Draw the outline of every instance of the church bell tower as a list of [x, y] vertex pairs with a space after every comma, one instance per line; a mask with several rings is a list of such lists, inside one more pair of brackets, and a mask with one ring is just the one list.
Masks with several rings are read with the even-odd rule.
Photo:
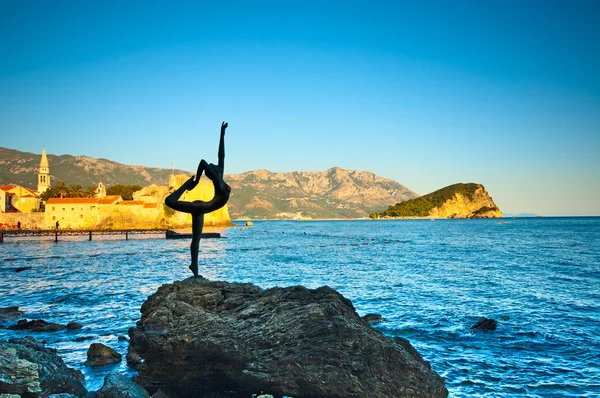
[[40, 194], [44, 193], [50, 186], [50, 180], [49, 165], [46, 153], [45, 147], [43, 150], [39, 168], [38, 176], [38, 180], [37, 193]]

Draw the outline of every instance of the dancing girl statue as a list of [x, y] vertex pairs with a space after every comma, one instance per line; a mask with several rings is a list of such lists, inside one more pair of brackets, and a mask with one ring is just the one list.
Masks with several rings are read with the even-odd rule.
[[[224, 147], [224, 139], [225, 131], [228, 126], [228, 122], [222, 122], [221, 129], [218, 153], [218, 164], [209, 164], [203, 159], [200, 161], [196, 175], [187, 180], [182, 186], [166, 197], [165, 204], [174, 210], [191, 214], [192, 216], [192, 241], [190, 246], [191, 256], [191, 264], [189, 267], [195, 277], [198, 277], [198, 261], [199, 243], [201, 238], [204, 221], [204, 214], [210, 213], [223, 207], [229, 201], [231, 187], [223, 181], [225, 152]], [[191, 202], [179, 200], [185, 191], [192, 191], [198, 184], [203, 172], [212, 181], [215, 193], [213, 198], [209, 201], [196, 200]]]

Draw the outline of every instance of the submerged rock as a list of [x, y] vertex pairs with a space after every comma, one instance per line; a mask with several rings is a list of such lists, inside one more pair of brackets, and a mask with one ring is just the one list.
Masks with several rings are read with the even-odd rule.
[[26, 330], [35, 332], [39, 332], [58, 331], [66, 329], [68, 326], [59, 324], [47, 322], [43, 320], [36, 320], [28, 321], [24, 319], [17, 322], [17, 324], [9, 326], [8, 329], [15, 330]]
[[117, 372], [111, 372], [106, 377], [102, 388], [96, 393], [95, 398], [149, 398], [150, 396], [148, 392], [142, 387], [135, 383], [124, 375]]
[[24, 312], [20, 310], [18, 306], [11, 306], [13, 307], [8, 307], [0, 308], [0, 320], [9, 319], [13, 319], [18, 318], [24, 315]]
[[119, 363], [121, 361], [122, 355], [118, 353], [113, 349], [101, 343], [92, 343], [89, 348], [87, 352], [87, 361], [84, 363], [89, 366], [103, 366], [111, 364]]
[[66, 325], [66, 328], [70, 330], [75, 330], [80, 329], [84, 326], [80, 324], [75, 322], [71, 322]]
[[371, 313], [363, 316], [362, 319], [372, 324], [380, 323], [385, 321], [384, 317], [382, 315], [378, 314]]
[[57, 356], [56, 351], [46, 347], [40, 342], [31, 337], [18, 338], [7, 341], [0, 341], [0, 393], [18, 394], [27, 397], [47, 397], [47, 395], [65, 393], [82, 397], [88, 392], [83, 386], [84, 377], [81, 372], [70, 368], [65, 365], [61, 358]]
[[95, 339], [98, 336], [93, 335], [90, 335], [86, 336], [81, 336], [77, 337], [71, 341], [80, 342], [87, 340]]
[[497, 321], [493, 319], [484, 318], [471, 327], [471, 330], [495, 331], [497, 327]]
[[407, 396], [446, 397], [448, 393], [442, 379], [405, 339], [386, 337], [359, 317], [350, 301], [328, 286], [312, 290], [300, 286], [265, 290], [253, 285], [209, 281], [202, 278], [192, 278], [164, 285], [142, 305], [142, 318], [130, 332], [130, 351], [143, 358], [138, 377], [133, 379], [151, 392], [162, 389], [182, 398], [227, 392], [245, 396], [265, 390], [276, 396], [311, 397], [367, 397], [375, 398]]

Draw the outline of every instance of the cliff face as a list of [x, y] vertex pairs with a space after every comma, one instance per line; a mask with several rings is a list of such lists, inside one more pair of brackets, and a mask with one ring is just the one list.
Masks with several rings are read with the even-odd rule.
[[501, 218], [502, 214], [500, 210], [493, 201], [483, 186], [481, 184], [475, 191], [470, 198], [463, 194], [457, 193], [450, 199], [449, 199], [440, 206], [432, 209], [429, 214], [429, 217], [436, 218]]
[[371, 214], [372, 218], [406, 217], [451, 218], [495, 218], [502, 217], [502, 213], [493, 201], [483, 185], [472, 183], [459, 183], [441, 189], [418, 198], [399, 203], [394, 206], [390, 206], [383, 212]]
[[233, 218], [308, 218], [352, 218], [365, 217], [370, 213], [390, 203], [395, 203], [418, 197], [416, 193], [395, 181], [380, 177], [370, 172], [365, 171], [347, 170], [336, 167], [323, 172], [305, 172], [275, 173], [264, 170], [253, 171], [237, 175], [226, 175], [225, 179], [232, 188], [232, 195], [229, 204], [231, 214]]

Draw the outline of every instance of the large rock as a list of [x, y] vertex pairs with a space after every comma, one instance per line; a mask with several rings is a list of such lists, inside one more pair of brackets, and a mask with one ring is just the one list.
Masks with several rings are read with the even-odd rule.
[[469, 329], [473, 330], [494, 331], [496, 330], [497, 326], [497, 321], [493, 319], [484, 317], [483, 319], [479, 321]]
[[149, 398], [150, 396], [146, 390], [132, 381], [124, 375], [114, 371], [106, 376], [104, 383], [101, 389], [96, 393], [95, 398]]
[[87, 359], [85, 364], [89, 366], [103, 366], [111, 364], [119, 363], [122, 359], [122, 355], [117, 352], [113, 349], [101, 343], [92, 343], [89, 348], [87, 352]]
[[303, 287], [277, 288], [265, 290], [250, 284], [211, 282], [202, 278], [191, 278], [183, 281], [164, 285], [142, 305], [142, 318], [130, 332], [130, 350], [141, 356], [143, 361], [136, 381], [151, 392], [161, 388], [182, 397], [186, 397], [226, 391], [246, 396], [264, 391], [274, 395], [300, 397], [366, 397], [375, 398], [407, 396], [444, 397], [448, 394], [443, 381], [420, 356], [406, 339], [386, 337], [359, 317], [350, 301], [329, 287], [312, 290]]
[[0, 341], [0, 393], [18, 394], [27, 397], [45, 397], [52, 394], [68, 393], [78, 396], [84, 396], [87, 392], [82, 383], [84, 378], [81, 372], [70, 368], [65, 365], [61, 358], [57, 356], [56, 351], [46, 347], [32, 337], [17, 338], [7, 341]]

